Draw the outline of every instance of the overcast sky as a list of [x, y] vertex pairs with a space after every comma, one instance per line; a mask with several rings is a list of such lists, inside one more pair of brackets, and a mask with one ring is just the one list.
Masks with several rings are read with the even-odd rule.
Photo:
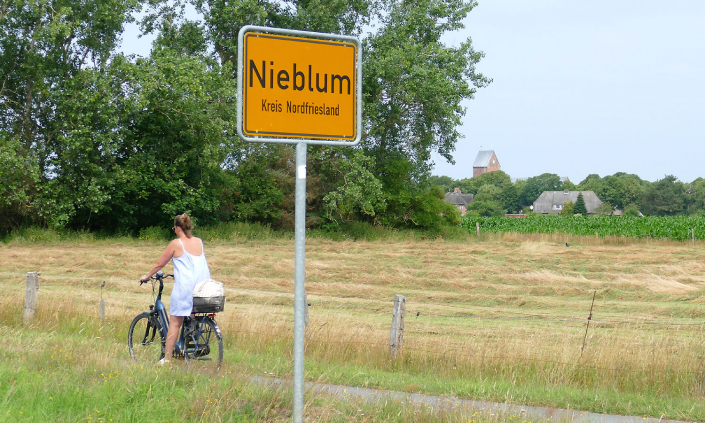
[[503, 170], [513, 177], [531, 177], [547, 172], [569, 177], [576, 184], [592, 172], [604, 176], [620, 172], [634, 173], [652, 182], [670, 173], [687, 183], [705, 174], [705, 0], [676, 0], [672, 1], [596, 0], [585, 2], [562, 0], [479, 0], [480, 4], [469, 14], [464, 33], [449, 39], [449, 43], [458, 42], [465, 36], [470, 36], [476, 49], [486, 53], [477, 70], [494, 79], [493, 83], [477, 92], [475, 99], [467, 102], [467, 111], [461, 131], [466, 137], [457, 144], [454, 167], [436, 156], [434, 174], [460, 179], [472, 176], [472, 165], [479, 150], [494, 149]]
[[[652, 182], [671, 173], [687, 183], [705, 174], [705, 0], [596, 0], [585, 2], [566, 0], [479, 0], [480, 4], [468, 15], [465, 32], [445, 38], [450, 45], [470, 36], [476, 49], [487, 54], [476, 69], [495, 81], [466, 103], [467, 111], [461, 131], [465, 136], [457, 145], [455, 166], [436, 155], [434, 174], [460, 179], [472, 176], [472, 165], [479, 150], [494, 149], [502, 169], [514, 178], [529, 177], [548, 172], [579, 182], [592, 172], [604, 176], [620, 172], [634, 173]], [[151, 38], [136, 38], [138, 32], [133, 25], [124, 33], [123, 51], [145, 55], [149, 53]]]

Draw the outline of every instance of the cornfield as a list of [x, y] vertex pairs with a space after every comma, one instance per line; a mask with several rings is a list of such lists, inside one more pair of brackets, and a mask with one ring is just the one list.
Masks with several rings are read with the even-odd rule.
[[479, 223], [482, 232], [497, 233], [510, 232], [528, 234], [542, 234], [563, 233], [584, 236], [608, 236], [663, 239], [682, 241], [691, 239], [693, 232], [696, 239], [705, 239], [705, 217], [701, 216], [635, 217], [587, 216], [572, 216], [572, 217], [537, 215], [524, 218], [492, 217], [465, 217], [460, 225], [472, 232], [476, 230], [476, 224]]

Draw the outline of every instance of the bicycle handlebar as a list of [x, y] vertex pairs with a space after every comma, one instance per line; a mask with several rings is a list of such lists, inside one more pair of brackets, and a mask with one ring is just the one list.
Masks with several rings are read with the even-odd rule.
[[160, 270], [158, 273], [146, 280], [140, 280], [140, 286], [146, 283], [150, 280], [162, 280], [170, 277], [172, 278], [175, 276], [172, 274], [163, 274]]

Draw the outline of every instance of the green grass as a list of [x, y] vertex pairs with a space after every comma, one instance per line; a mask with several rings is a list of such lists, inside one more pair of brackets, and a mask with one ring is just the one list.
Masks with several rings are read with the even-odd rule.
[[[61, 314], [61, 321], [52, 320], [47, 313], [38, 315], [35, 324], [26, 327], [6, 307], [1, 315], [0, 335], [4, 341], [0, 354], [0, 421], [15, 422], [223, 422], [291, 422], [291, 390], [251, 383], [250, 375], [259, 374], [263, 364], [277, 363], [282, 366], [286, 353], [275, 349], [264, 355], [247, 353], [233, 341], [228, 343], [226, 364], [217, 376], [192, 373], [181, 362], [165, 368], [139, 365], [130, 361], [124, 339], [124, 322], [108, 321], [102, 325], [95, 320], [68, 311]], [[404, 405], [394, 401], [372, 404], [359, 400], [342, 400], [321, 396], [306, 396], [304, 421], [347, 422], [498, 422], [520, 417], [498, 413], [489, 415], [472, 410], [434, 411], [426, 407]]]
[[[429, 354], [409, 346], [399, 360], [393, 361], [388, 358], [385, 346], [345, 345], [330, 343], [308, 343], [306, 359], [307, 379], [321, 382], [443, 396], [454, 396], [486, 401], [584, 410], [600, 413], [660, 417], [663, 413], [672, 418], [696, 421], [705, 420], [705, 405], [702, 401], [702, 394], [693, 392], [692, 385], [702, 385], [702, 381], [695, 380], [699, 375], [674, 373], [657, 383], [644, 382], [654, 376], [649, 369], [634, 374], [627, 369], [616, 376], [619, 382], [607, 387], [601, 380], [606, 372], [613, 372], [620, 369], [600, 369], [586, 360], [565, 365], [543, 361], [523, 362], [510, 354], [498, 353], [496, 358], [488, 357], [484, 366], [474, 366], [462, 355], [462, 351]], [[291, 342], [281, 337], [269, 339], [265, 337], [238, 334], [236, 343], [247, 346], [246, 352], [233, 357], [252, 372], [264, 371], [279, 375], [288, 375], [291, 357]], [[497, 348], [504, 348], [498, 339]]]
[[[169, 240], [174, 236], [170, 228], [152, 227], [144, 228], [136, 232], [120, 235], [104, 233], [96, 233], [66, 229], [44, 228], [31, 226], [18, 228], [0, 237], [1, 242], [19, 245], [42, 245], [73, 242], [90, 242], [96, 240], [108, 240], [126, 242], [143, 241], [154, 242]], [[469, 235], [467, 230], [459, 226], [444, 226], [436, 231], [428, 231], [408, 229], [399, 229], [377, 226], [362, 222], [351, 222], [326, 229], [311, 228], [307, 233], [308, 238], [338, 241], [353, 240], [375, 241], [386, 240], [400, 241], [405, 240], [416, 241], [432, 239], [467, 240]], [[294, 239], [294, 232], [287, 230], [276, 230], [267, 225], [244, 222], [230, 222], [210, 225], [198, 226], [193, 233], [208, 242], [255, 241], [261, 242], [265, 241]]]

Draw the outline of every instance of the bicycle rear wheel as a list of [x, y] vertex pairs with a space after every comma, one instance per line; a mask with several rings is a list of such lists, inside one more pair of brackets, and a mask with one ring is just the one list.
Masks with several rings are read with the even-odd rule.
[[128, 333], [128, 345], [131, 357], [137, 362], [141, 364], [149, 364], [154, 363], [164, 357], [164, 344], [162, 339], [160, 330], [161, 326], [157, 317], [147, 312], [144, 312], [135, 317], [130, 326]]
[[223, 358], [223, 342], [221, 332], [215, 321], [210, 318], [197, 318], [200, 322], [195, 331], [189, 334], [189, 347], [184, 356], [189, 368], [199, 372], [216, 372], [220, 369]]

